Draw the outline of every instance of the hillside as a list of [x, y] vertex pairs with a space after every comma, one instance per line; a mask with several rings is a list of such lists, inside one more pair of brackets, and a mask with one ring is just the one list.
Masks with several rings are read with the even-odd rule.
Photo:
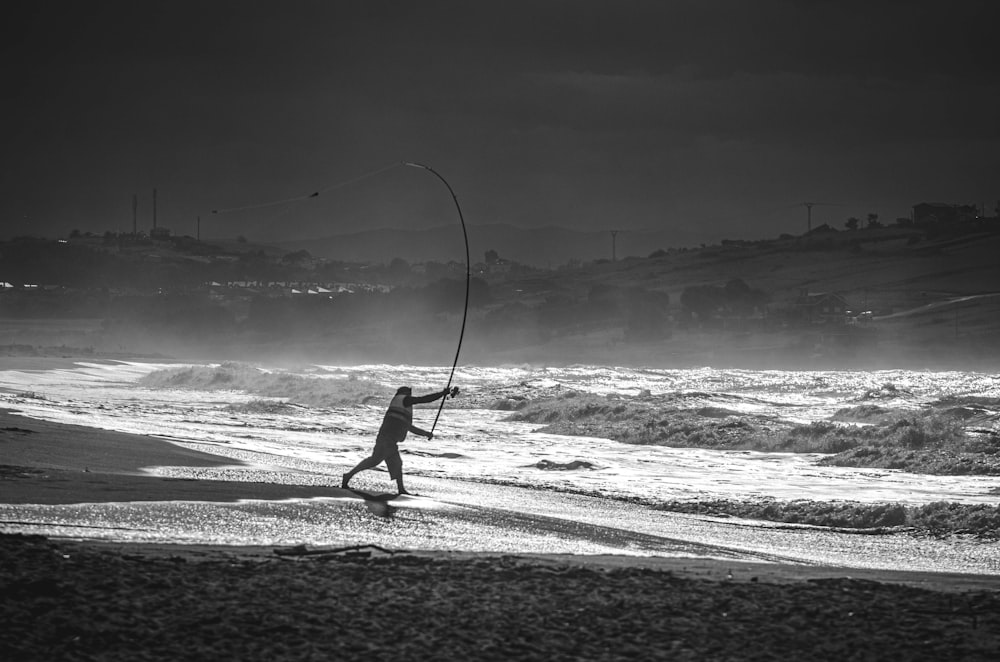
[[[423, 230], [393, 229], [376, 229], [307, 240], [293, 241], [278, 244], [285, 250], [307, 250], [315, 257], [347, 261], [389, 262], [395, 256], [411, 262], [438, 261], [463, 261], [464, 249], [460, 227], [454, 224]], [[610, 231], [588, 232], [559, 227], [523, 228], [504, 224], [468, 225], [470, 252], [473, 263], [482, 261], [486, 250], [494, 250], [503, 258], [531, 266], [548, 268], [567, 263], [571, 260], [586, 261], [612, 258], [612, 237]], [[656, 249], [690, 245], [692, 233], [681, 227], [664, 230], [621, 231], [615, 239], [615, 254], [620, 258], [630, 255], [644, 257]]]
[[[651, 238], [644, 256], [582, 261], [577, 253], [553, 270], [500, 263], [476, 269], [462, 359], [471, 363], [589, 363], [675, 366], [857, 368], [902, 367], [1000, 369], [1000, 234], [991, 225], [943, 234], [905, 228], [880, 228], [847, 232], [819, 231], [804, 236], [752, 242], [731, 241], [705, 248], [660, 250]], [[0, 281], [43, 284], [0, 291], [0, 342], [13, 345], [84, 347], [93, 352], [158, 353], [181, 357], [439, 363], [453, 354], [462, 310], [464, 268], [443, 266], [337, 264], [315, 259], [316, 246], [307, 247], [311, 258], [241, 243], [215, 247], [195, 242], [122, 246], [96, 239], [85, 242], [13, 242], [0, 246]], [[464, 251], [456, 228], [443, 228], [411, 236], [414, 251], [447, 250], [447, 260], [461, 260]], [[601, 236], [545, 228], [537, 236], [582, 245]], [[508, 249], [477, 228], [469, 229], [473, 246], [489, 246], [510, 260]], [[822, 313], [803, 296], [823, 293], [841, 303], [835, 313]], [[336, 284], [354, 283], [349, 295]], [[542, 249], [523, 245], [521, 255]]]
[[[685, 287], [712, 283], [719, 284], [738, 277], [771, 294], [774, 304], [793, 299], [803, 290], [838, 293], [854, 301], [853, 306], [886, 312], [914, 307], [951, 296], [1000, 292], [1000, 265], [996, 260], [1000, 246], [1000, 234], [967, 235], [961, 238], [908, 243], [905, 235], [887, 231], [853, 247], [842, 244], [811, 243], [800, 239], [727, 246], [715, 246], [695, 251], [678, 252], [651, 259], [622, 261], [615, 264], [601, 264], [576, 272], [581, 283], [597, 281], [659, 289], [678, 297]], [[555, 282], [571, 281], [556, 272]]]
[[[585, 301], [601, 288], [661, 294], [668, 298], [662, 338], [628, 341], [621, 329], [629, 324], [624, 315], [617, 333], [578, 325], [579, 332], [549, 344], [538, 354], [552, 357], [571, 350], [585, 356], [605, 355], [610, 362], [772, 365], [790, 363], [829, 367], [848, 366], [997, 367], [1000, 363], [1000, 269], [995, 256], [1000, 253], [1000, 233], [981, 233], [931, 240], [914, 240], [910, 231], [888, 229], [858, 234], [842, 233], [841, 241], [811, 238], [719, 246], [553, 272], [549, 277], [515, 280], [492, 287], [494, 299], [542, 309], [567, 300]], [[717, 319], [711, 325], [686, 322], [682, 298], [686, 289], [709, 286], [722, 287], [736, 278], [767, 295], [769, 301], [761, 314]], [[842, 296], [854, 316], [870, 310], [871, 316], [860, 324], [801, 324], [795, 316], [801, 294], [827, 292]]]

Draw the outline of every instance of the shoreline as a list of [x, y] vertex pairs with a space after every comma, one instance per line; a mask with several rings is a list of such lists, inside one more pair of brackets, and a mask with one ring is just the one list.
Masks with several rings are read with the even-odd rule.
[[511, 564], [528, 565], [544, 568], [571, 568], [603, 573], [627, 570], [638, 570], [694, 580], [739, 584], [796, 584], [840, 579], [923, 589], [948, 594], [960, 594], [970, 592], [992, 592], [1000, 598], [1000, 576], [996, 575], [855, 568], [822, 565], [726, 560], [695, 556], [679, 557], [602, 554], [476, 552], [379, 548], [372, 545], [358, 545], [350, 547], [241, 545], [102, 541], [73, 536], [41, 536], [60, 546], [151, 558], [172, 558], [195, 562], [203, 560], [270, 562], [281, 558], [307, 562], [314, 559], [321, 562], [337, 559], [369, 559], [383, 563], [409, 559], [423, 562]]
[[[235, 466], [239, 461], [185, 448], [162, 439], [31, 419], [0, 408], [0, 445], [4, 460], [0, 465], [1, 502], [14, 505], [57, 505], [61, 504], [180, 501], [197, 502], [277, 501], [320, 497], [359, 498], [354, 492], [334, 486], [171, 478], [142, 474], [141, 466]], [[527, 553], [516, 556], [543, 565], [558, 563], [601, 569], [632, 567], [721, 581], [808, 581], [823, 578], [847, 577], [947, 590], [1000, 590], [1000, 576], [995, 575], [853, 568], [804, 564], [760, 563], [697, 557], [548, 554]], [[116, 542], [89, 540], [83, 535], [68, 535], [54, 540], [74, 540], [96, 549], [128, 549], [128, 554], [169, 554], [190, 557], [219, 554], [242, 558], [274, 555], [273, 547], [177, 544], [145, 542]], [[510, 554], [422, 550], [402, 552], [425, 559], [499, 559]]]
[[156, 476], [142, 472], [143, 467], [171, 466], [202, 467], [245, 466], [240, 461], [187, 448], [153, 437], [39, 420], [17, 414], [8, 409], [0, 409], [0, 483], [3, 487], [2, 503], [52, 505], [77, 503], [163, 501], [206, 501], [233, 502], [245, 499], [275, 500], [318, 497], [341, 497], [348, 491], [335, 487], [311, 486], [212, 480], [195, 480]]

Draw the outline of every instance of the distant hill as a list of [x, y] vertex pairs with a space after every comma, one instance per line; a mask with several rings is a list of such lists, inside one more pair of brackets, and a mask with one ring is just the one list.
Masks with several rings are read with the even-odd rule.
[[[278, 246], [289, 251], [304, 249], [315, 257], [349, 261], [389, 262], [396, 256], [411, 262], [463, 260], [464, 247], [458, 223], [424, 230], [378, 229], [305, 240], [282, 242]], [[572, 259], [589, 260], [612, 257], [612, 237], [609, 231], [580, 231], [558, 227], [522, 228], [505, 224], [467, 226], [472, 263], [483, 261], [486, 250], [494, 250], [503, 258], [530, 265], [543, 267], [561, 265]], [[619, 259], [631, 255], [645, 257], [658, 248], [689, 246], [690, 233], [683, 230], [661, 230], [620, 231], [616, 239], [616, 255]]]

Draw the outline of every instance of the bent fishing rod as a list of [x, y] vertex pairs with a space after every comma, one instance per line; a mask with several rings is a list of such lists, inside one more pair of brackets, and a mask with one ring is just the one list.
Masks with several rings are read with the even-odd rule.
[[[456, 195], [451, 186], [443, 176], [431, 167], [424, 164], [404, 161], [402, 165], [426, 170], [438, 178], [447, 188], [453, 200], [457, 210], [462, 229], [465, 248], [466, 264], [466, 279], [465, 296], [461, 329], [452, 367], [449, 376], [446, 389], [450, 391], [459, 358], [467, 321], [470, 291], [471, 273], [471, 261], [468, 237], [465, 221]], [[440, 403], [431, 430], [433, 436], [447, 396], [441, 398]]]

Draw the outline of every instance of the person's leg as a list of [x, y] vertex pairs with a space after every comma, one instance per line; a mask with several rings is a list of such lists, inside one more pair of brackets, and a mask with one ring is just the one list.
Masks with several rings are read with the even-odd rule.
[[385, 459], [384, 454], [377, 445], [371, 456], [364, 459], [348, 472], [342, 475], [342, 488], [347, 489], [350, 480], [358, 473], [365, 470], [373, 468]]
[[395, 479], [397, 486], [397, 490], [399, 494], [409, 494], [405, 489], [403, 481], [402, 460], [397, 447], [395, 447], [387, 453], [385, 459], [391, 478]]

